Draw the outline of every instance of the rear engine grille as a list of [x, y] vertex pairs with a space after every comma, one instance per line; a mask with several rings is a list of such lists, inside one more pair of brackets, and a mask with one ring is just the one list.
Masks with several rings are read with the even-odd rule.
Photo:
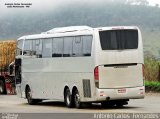
[[91, 91], [90, 80], [88, 80], [84, 79], [83, 82], [83, 87], [84, 97], [89, 97], [90, 99], [91, 95]]

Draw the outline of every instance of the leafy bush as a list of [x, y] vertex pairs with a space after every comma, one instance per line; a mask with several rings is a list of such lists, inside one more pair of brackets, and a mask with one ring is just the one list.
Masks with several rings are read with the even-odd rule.
[[155, 82], [145, 81], [145, 85], [146, 91], [151, 91], [160, 92], [160, 82]]
[[147, 81], [160, 81], [160, 63], [153, 58], [148, 58], [147, 56], [147, 59], [146, 57], [144, 63], [145, 67], [144, 70], [145, 68], [144, 72], [145, 78]]

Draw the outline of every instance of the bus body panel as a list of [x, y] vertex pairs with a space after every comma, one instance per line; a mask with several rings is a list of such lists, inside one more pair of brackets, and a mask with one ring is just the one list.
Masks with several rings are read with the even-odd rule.
[[[95, 100], [100, 101], [109, 100], [113, 100], [128, 99], [140, 99], [142, 98], [143, 100], [145, 92], [145, 87], [143, 86], [139, 87], [125, 88], [118, 88], [112, 89], [114, 88], [108, 89], [98, 89], [96, 90], [97, 94], [96, 98], [97, 96], [97, 99]], [[126, 91], [123, 91], [124, 90]]]
[[142, 68], [142, 64], [136, 64], [134, 65], [127, 65], [117, 66], [111, 67], [99, 66], [99, 73], [100, 71], [99, 76], [100, 76], [99, 83], [99, 88], [117, 88], [130, 87], [143, 86], [143, 81]]
[[[64, 87], [66, 86], [70, 87], [71, 92], [74, 85], [76, 85], [78, 89], [79, 88], [83, 95], [83, 89], [81, 89], [82, 85], [82, 79], [87, 79], [91, 80], [91, 77], [93, 80], [93, 70], [94, 66], [93, 63], [93, 59], [92, 57], [80, 58], [82, 57], [77, 57], [75, 58], [47, 58], [41, 59], [39, 58], [38, 60], [33, 58], [29, 59], [23, 59], [23, 65], [22, 70], [23, 82], [25, 83], [22, 83], [23, 91], [25, 91], [25, 85], [27, 84], [31, 86], [32, 90], [32, 94], [33, 98], [50, 99], [63, 100], [64, 96], [63, 95]], [[92, 81], [91, 84], [94, 84]], [[58, 91], [56, 90], [54, 89], [58, 89]], [[82, 65], [77, 65], [80, 64]]]

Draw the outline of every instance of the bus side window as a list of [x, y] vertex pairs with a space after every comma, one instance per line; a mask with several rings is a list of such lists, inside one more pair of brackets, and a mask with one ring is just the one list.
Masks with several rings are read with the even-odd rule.
[[52, 57], [52, 39], [43, 39], [43, 45], [42, 54], [42, 58], [47, 58]]
[[28, 40], [26, 39], [25, 41], [23, 53], [24, 56], [32, 56], [32, 40]]
[[74, 37], [65, 37], [64, 40], [64, 48], [63, 57], [71, 57], [72, 55], [72, 42]]
[[32, 43], [32, 56], [34, 56], [35, 58], [36, 54], [36, 40], [33, 40]]
[[73, 41], [73, 56], [79, 57], [77, 56], [82, 56], [82, 40], [80, 36], [76, 36], [74, 40]]
[[41, 39], [37, 39], [36, 41], [35, 39], [35, 47], [36, 57], [38, 58], [42, 58], [42, 40]]
[[83, 51], [83, 56], [91, 56], [92, 40], [92, 36], [82, 36], [83, 42], [83, 49], [82, 47]]
[[63, 49], [63, 38], [54, 38], [52, 42], [52, 57], [62, 57]]

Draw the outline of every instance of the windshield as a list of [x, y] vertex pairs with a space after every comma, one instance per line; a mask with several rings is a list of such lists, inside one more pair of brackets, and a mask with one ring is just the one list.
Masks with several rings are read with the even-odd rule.
[[138, 31], [133, 29], [126, 29], [124, 30], [111, 30], [101, 31], [99, 32], [101, 45], [103, 51], [104, 50], [116, 50], [131, 49], [137, 49], [138, 47]]

